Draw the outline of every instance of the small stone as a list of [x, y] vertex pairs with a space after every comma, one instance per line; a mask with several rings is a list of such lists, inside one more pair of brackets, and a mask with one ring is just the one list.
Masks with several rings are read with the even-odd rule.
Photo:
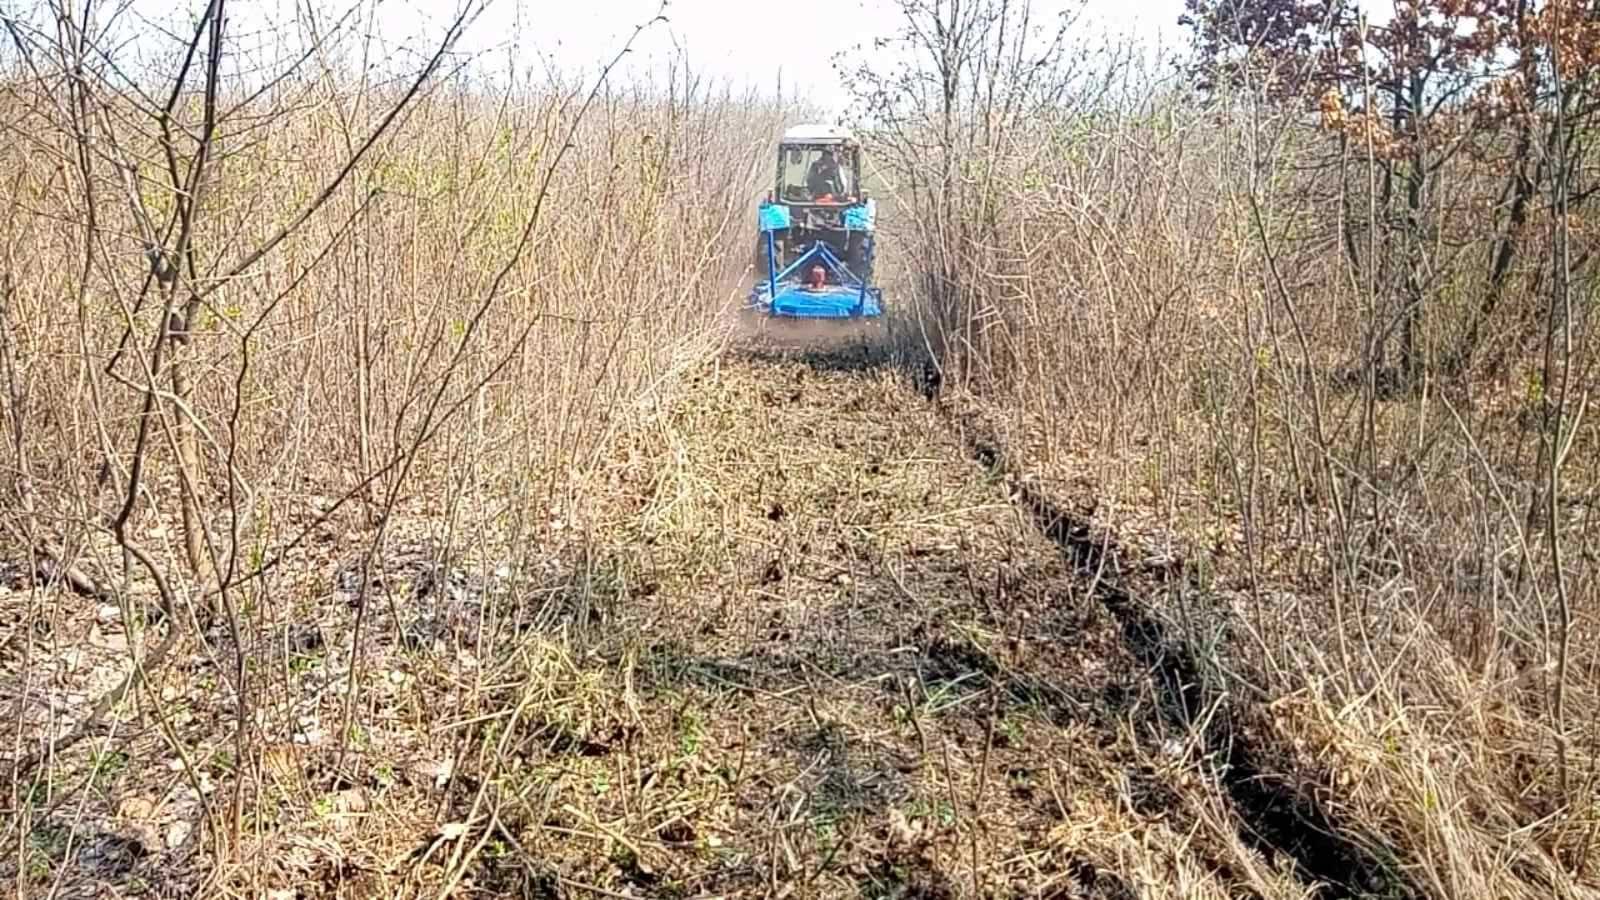
[[180, 846], [186, 841], [192, 830], [192, 825], [186, 821], [180, 820], [172, 823], [168, 828], [166, 834], [166, 843], [169, 849], [174, 849]]
[[334, 806], [337, 812], [348, 815], [369, 812], [370, 806], [365, 791], [360, 788], [351, 788], [336, 793]]
[[117, 815], [121, 818], [127, 820], [141, 820], [151, 818], [154, 814], [155, 808], [153, 803], [146, 798], [137, 796], [129, 796], [122, 799], [117, 805]]
[[892, 845], [905, 846], [914, 844], [916, 837], [904, 813], [898, 809], [892, 807], [889, 811], [889, 829]]
[[451, 778], [453, 771], [453, 766], [450, 760], [433, 761], [426, 760], [415, 763], [411, 767], [411, 771], [416, 775], [431, 780], [436, 788], [445, 785]]

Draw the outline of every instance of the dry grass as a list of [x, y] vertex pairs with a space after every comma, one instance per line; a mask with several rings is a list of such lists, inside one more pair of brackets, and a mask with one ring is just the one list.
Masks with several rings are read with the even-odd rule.
[[[1092, 590], [1010, 502], [1004, 485], [968, 463], [944, 421], [890, 371], [835, 371], [801, 362], [731, 360], [698, 364], [653, 413], [633, 417], [608, 440], [570, 543], [549, 536], [518, 553], [517, 538], [471, 533], [459, 555], [425, 537], [439, 519], [424, 509], [398, 523], [376, 573], [385, 600], [364, 646], [352, 648], [354, 582], [368, 532], [357, 522], [330, 530], [323, 553], [334, 565], [295, 564], [306, 580], [277, 605], [246, 658], [279, 668], [241, 764], [205, 658], [152, 679], [150, 697], [106, 743], [121, 761], [53, 810], [45, 796], [26, 825], [30, 850], [75, 895], [95, 895], [94, 881], [148, 891], [205, 885], [213, 895], [435, 896], [449, 889], [527, 896], [1053, 896], [1057, 895], [1227, 897], [1242, 884], [1264, 897], [1296, 897], [1296, 883], [1239, 843], [1235, 818], [1203, 759], [1162, 716], [1159, 697]], [[225, 815], [234, 790], [244, 795], [240, 842], [221, 860], [174, 839]], [[342, 754], [329, 726], [339, 721], [344, 673], [367, 672], [357, 737]], [[54, 780], [98, 766], [93, 750], [55, 761]]]
[[[448, 79], [436, 82], [379, 128], [400, 91], [352, 86], [302, 72], [247, 102], [226, 97], [192, 235], [196, 272], [181, 290], [205, 290], [189, 345], [152, 358], [165, 317], [132, 207], [164, 226], [175, 210], [156, 122], [136, 99], [94, 82], [96, 154], [85, 168], [73, 155], [71, 107], [44, 82], [17, 76], [0, 84], [0, 176], [9, 187], [0, 232], [6, 450], [0, 700], [7, 712], [6, 874], [26, 891], [93, 895], [112, 886], [255, 891], [341, 870], [393, 871], [393, 854], [446, 823], [427, 774], [462, 748], [464, 710], [494, 721], [513, 677], [565, 704], [560, 668], [572, 651], [557, 633], [600, 588], [606, 509], [616, 428], [671, 400], [677, 378], [719, 349], [718, 315], [745, 260], [744, 221], [784, 113], [756, 100], [685, 82], [680, 70], [666, 83], [602, 89], [584, 109], [586, 85], [561, 83], [495, 98]], [[309, 208], [316, 212], [238, 277], [217, 278]], [[185, 96], [177, 111], [181, 134], [197, 134], [203, 105]], [[370, 134], [380, 135], [341, 183], [339, 173]], [[194, 530], [180, 513], [187, 493], [202, 516]], [[198, 436], [195, 462], [183, 465], [186, 432]], [[545, 648], [522, 643], [528, 630], [552, 634]], [[53, 574], [71, 570], [83, 597]], [[193, 534], [203, 565], [185, 558]], [[114, 690], [138, 664], [131, 691]]]
[[[1371, 312], [1343, 269], [1335, 234], [1336, 200], [1318, 201], [1297, 178], [1318, 140], [1287, 117], [1251, 124], [1191, 109], [1152, 88], [1149, 102], [1107, 109], [1097, 118], [1025, 123], [983, 161], [994, 168], [999, 222], [960, 250], [971, 320], [947, 357], [951, 405], [979, 418], [1007, 449], [1011, 470], [1120, 537], [1132, 563], [1182, 561], [1182, 579], [1144, 585], [1143, 601], [1191, 640], [1212, 690], [1231, 697], [1245, 726], [1355, 839], [1386, 847], [1415, 893], [1428, 896], [1582, 896], [1596, 889], [1594, 829], [1597, 598], [1590, 516], [1597, 487], [1592, 416], [1577, 421], [1558, 506], [1572, 619], [1569, 664], [1560, 680], [1556, 571], [1535, 504], [1546, 473], [1539, 459], [1538, 333], [1527, 325], [1542, 322], [1532, 260], [1497, 322], [1493, 363], [1399, 397], [1343, 382]], [[1475, 305], [1470, 297], [1431, 308], [1424, 344], [1442, 360]], [[1583, 336], [1578, 337], [1569, 414], [1594, 385]], [[1561, 721], [1552, 713], [1557, 681], [1565, 686]], [[1576, 235], [1574, 256], [1592, 247], [1592, 236]], [[1487, 262], [1474, 251], [1457, 260], [1465, 268]]]
[[[844, 353], [726, 353], [722, 304], [744, 284], [751, 212], [779, 126], [806, 112], [688, 87], [683, 75], [584, 98], [574, 84], [489, 98], [447, 78], [416, 97], [303, 226], [238, 277], [212, 280], [308, 207], [399, 95], [316, 77], [293, 78], [224, 119], [194, 236], [204, 302], [176, 384], [151, 360], [164, 320], [130, 202], [162, 221], [174, 211], [159, 135], [129, 95], [96, 94], [105, 153], [80, 168], [71, 110], [48, 84], [17, 76], [1, 84], [0, 300], [6, 456], [0, 563], [0, 692], [9, 761], [36, 762], [7, 779], [4, 876], [30, 897], [197, 891], [220, 896], [1033, 896], [1301, 897], [1330, 872], [1340, 893], [1537, 897], [1592, 894], [1596, 734], [1593, 421], [1577, 428], [1559, 518], [1573, 618], [1562, 722], [1554, 721], [1554, 565], [1527, 514], [1538, 479], [1536, 362], [1513, 341], [1495, 366], [1397, 398], [1339, 385], [1367, 307], [1313, 227], [1333, 214], [1287, 178], [1252, 181], [1263, 151], [1246, 125], [1148, 96], [1027, 123], [981, 158], [991, 218], [956, 248], [966, 316], [929, 342], [945, 352], [943, 408], [927, 405], [899, 373]], [[932, 258], [916, 209], [891, 210], [887, 256], [911, 270], [893, 289], [895, 362], [918, 364], [919, 260]], [[1019, 500], [1036, 489], [1075, 513], [1077, 531], [1029, 521]], [[1278, 122], [1277, 171], [1310, 153], [1316, 138]], [[960, 428], [1005, 447], [1003, 475], [974, 464]], [[1282, 809], [1308, 797], [1340, 833], [1329, 841]], [[1464, 326], [1450, 305], [1428, 323], [1427, 346], [1443, 349]], [[184, 543], [199, 532], [211, 565], [237, 575], [220, 590]], [[1358, 886], [1337, 870], [1358, 856], [1383, 882]], [[1501, 310], [1508, 331], [1538, 312], [1526, 298]], [[138, 662], [144, 673], [125, 698], [108, 693]], [[130, 198], [117, 163], [136, 160], [142, 173]], [[203, 533], [183, 521], [184, 496], [203, 514]]]

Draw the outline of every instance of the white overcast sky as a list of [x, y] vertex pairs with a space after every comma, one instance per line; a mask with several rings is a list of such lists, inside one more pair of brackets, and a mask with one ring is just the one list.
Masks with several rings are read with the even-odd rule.
[[[899, 6], [891, 0], [670, 0], [665, 7], [666, 22], [655, 25], [634, 43], [636, 63], [662, 59], [681, 47], [692, 63], [708, 76], [774, 86], [781, 70], [785, 85], [807, 88], [822, 103], [840, 100], [842, 93], [834, 83], [832, 61], [836, 54], [895, 31], [900, 23]], [[494, 0], [468, 33], [463, 47], [481, 49], [517, 44], [519, 58], [533, 51], [554, 56], [561, 64], [594, 68], [620, 48], [638, 25], [651, 19], [662, 6], [655, 0]], [[1177, 37], [1182, 0], [1086, 0], [1085, 26], [1131, 32], [1150, 39]], [[378, 14], [387, 35], [436, 35], [456, 10], [458, 0], [384, 0]], [[1037, 22], [1065, 8], [1068, 0], [1032, 0]]]
[[[668, 0], [665, 23], [654, 26], [635, 45], [634, 66], [660, 64], [679, 47], [686, 51], [692, 64], [706, 75], [771, 89], [781, 70], [787, 93], [798, 86], [829, 107], [836, 107], [845, 95], [832, 78], [834, 54], [894, 32], [899, 24], [898, 5], [888, 0]], [[623, 45], [637, 24], [650, 20], [660, 7], [659, 0], [492, 0], [466, 34], [462, 50], [492, 52], [490, 59], [502, 67], [510, 60], [517, 68], [538, 67], [541, 57], [549, 56], [564, 68], [582, 68], [591, 74]], [[464, 0], [230, 0], [227, 7], [230, 33], [242, 38], [292, 27], [308, 4], [324, 24], [347, 10], [362, 9], [382, 34], [388, 56], [403, 67], [412, 54], [434, 44]], [[1184, 0], [1086, 0], [1080, 39], [1093, 41], [1103, 28], [1152, 42], [1181, 40], [1184, 32], [1176, 24]], [[207, 0], [101, 0], [100, 10], [119, 10], [120, 32], [140, 43], [158, 33], [158, 25], [184, 32]], [[0, 15], [28, 19], [42, 14], [41, 0], [0, 0]], [[1036, 21], [1046, 20], [1072, 0], [1032, 0]]]
[[[825, 99], [833, 80], [832, 59], [836, 53], [894, 32], [901, 21], [897, 3], [887, 0], [669, 0], [667, 25], [641, 39], [641, 50], [651, 54], [670, 50], [674, 41], [687, 50], [691, 59], [710, 73], [774, 84], [781, 66], [786, 84], [803, 84], [818, 91], [818, 100]], [[503, 23], [520, 13], [530, 42], [547, 50], [559, 39], [563, 57], [578, 62], [593, 61], [624, 41], [634, 24], [648, 19], [657, 7], [655, 0], [571, 0], [567, 2], [518, 4], [501, 0], [506, 4], [489, 12], [496, 20], [479, 38], [505, 33]], [[1176, 21], [1182, 10], [1182, 0], [1087, 0], [1086, 14], [1098, 26], [1132, 31], [1150, 38], [1178, 35]], [[1032, 0], [1037, 21], [1065, 8], [1064, 0]]]

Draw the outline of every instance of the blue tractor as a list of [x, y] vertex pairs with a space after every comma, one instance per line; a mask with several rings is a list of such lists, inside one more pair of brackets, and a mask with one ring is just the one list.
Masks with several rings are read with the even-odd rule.
[[775, 191], [770, 192], [758, 212], [757, 270], [765, 275], [752, 289], [750, 305], [778, 317], [850, 319], [881, 316], [882, 290], [873, 283], [876, 205], [863, 190], [861, 146], [849, 131], [828, 126], [806, 125], [788, 129], [779, 141]]

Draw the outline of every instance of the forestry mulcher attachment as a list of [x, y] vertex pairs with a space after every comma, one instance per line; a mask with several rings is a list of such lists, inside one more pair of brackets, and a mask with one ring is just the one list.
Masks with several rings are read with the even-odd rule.
[[758, 209], [759, 235], [756, 250], [757, 268], [765, 277], [751, 289], [750, 305], [779, 317], [850, 319], [881, 316], [882, 290], [873, 285], [876, 206], [861, 188], [861, 146], [848, 131], [827, 126], [807, 125], [788, 129], [779, 143], [775, 188]]

